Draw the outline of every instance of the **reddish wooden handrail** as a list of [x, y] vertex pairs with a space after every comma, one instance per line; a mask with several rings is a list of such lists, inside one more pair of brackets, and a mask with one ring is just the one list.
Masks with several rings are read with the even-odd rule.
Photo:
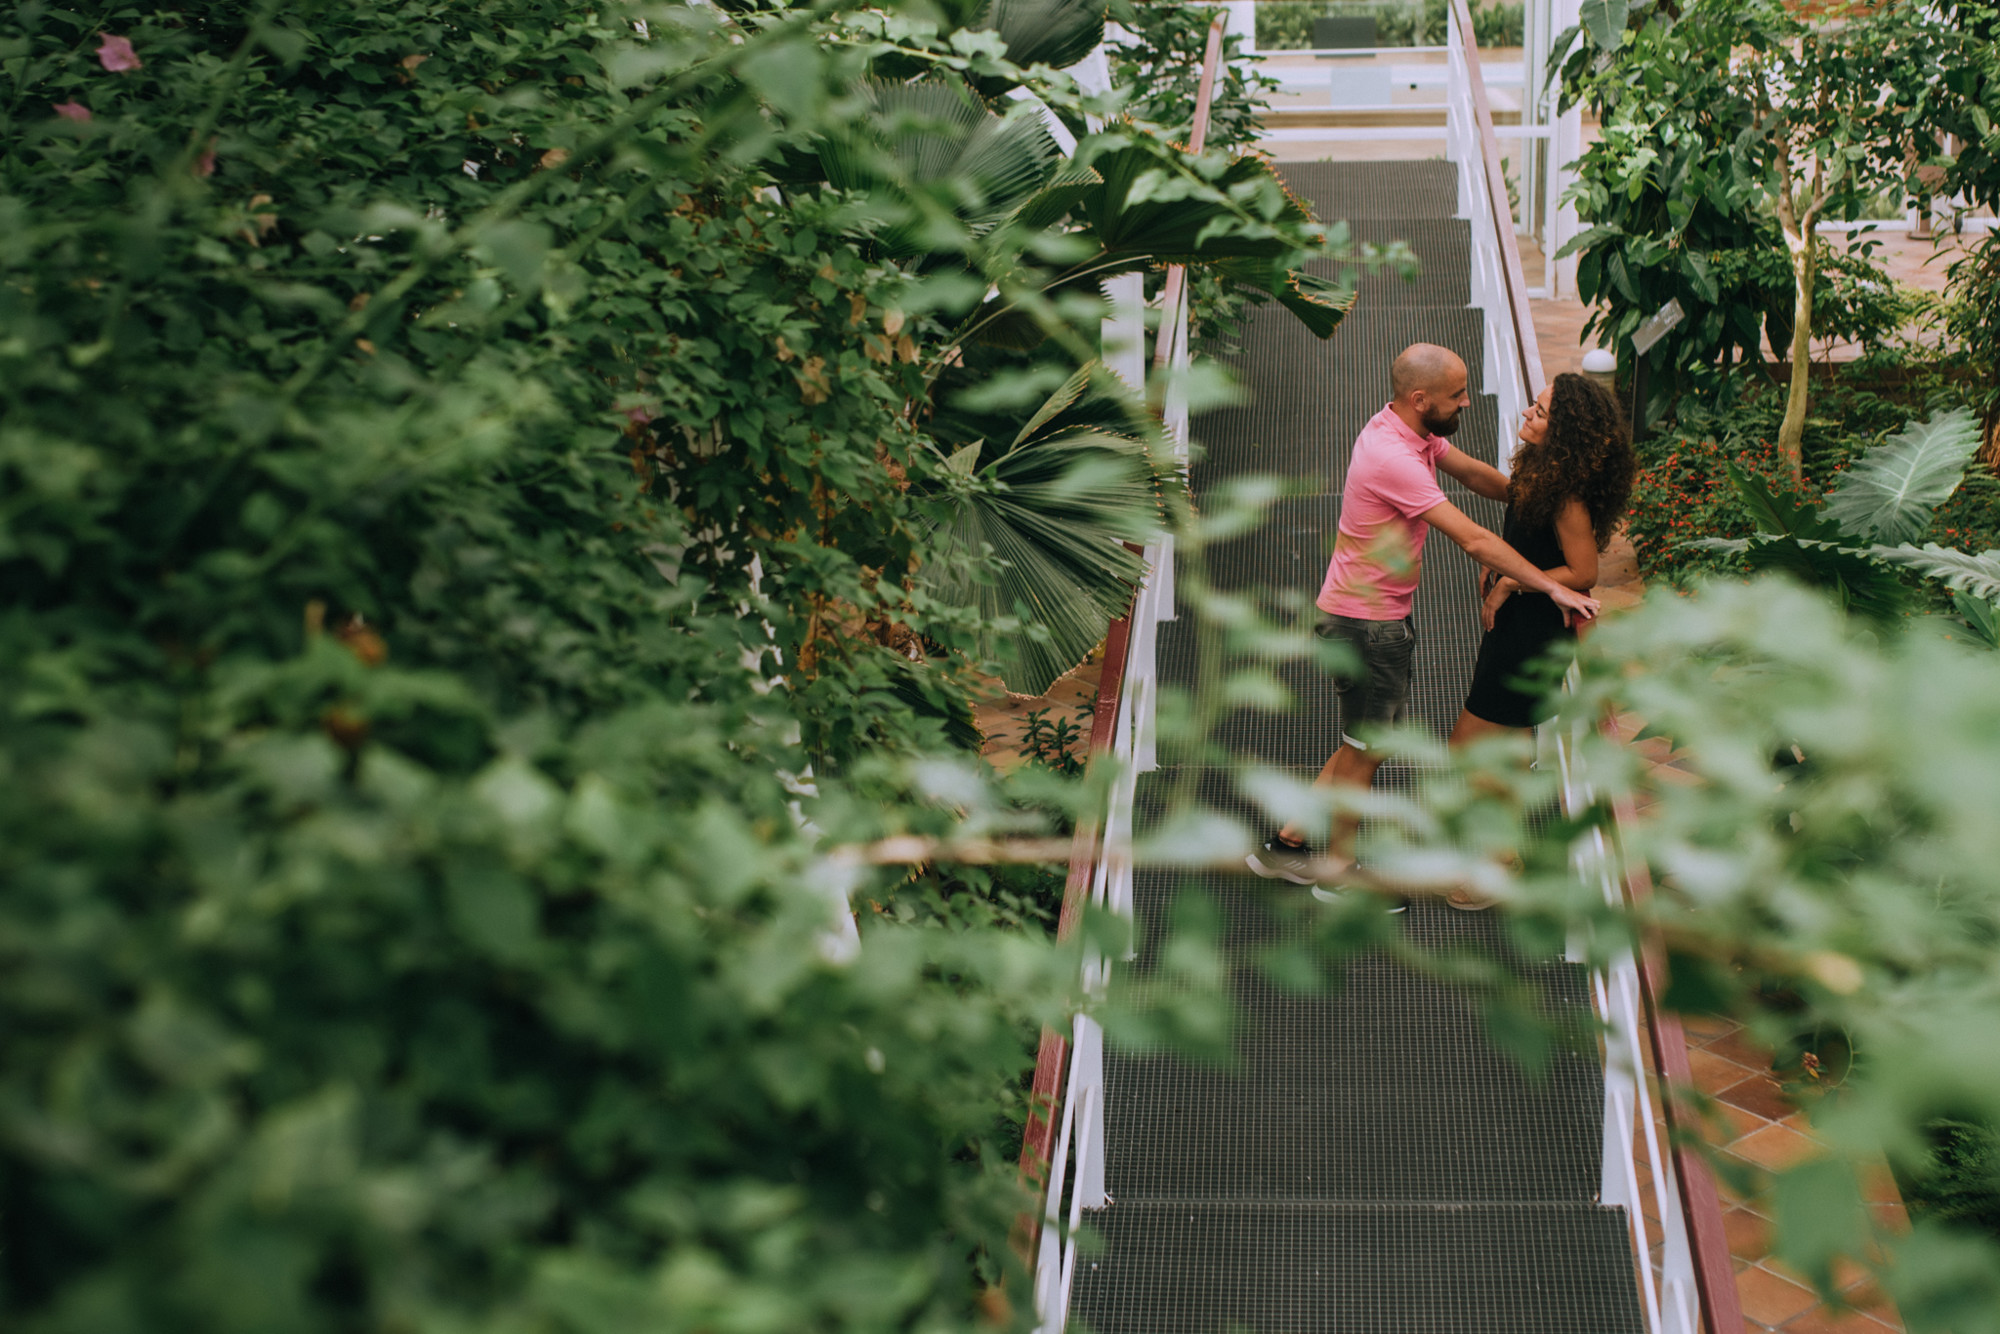
[[[1041, 1035], [1019, 1166], [1022, 1176], [1039, 1190], [1045, 1186], [1054, 1146], [1068, 1036], [1053, 1027], [1045, 1027]], [[1089, 741], [1090, 764], [1096, 764], [1111, 751], [1122, 690], [1131, 625], [1130, 611], [1109, 627]], [[1098, 862], [1100, 825], [1095, 819], [1082, 819], [1076, 827], [1057, 931], [1058, 942], [1070, 940], [1080, 925]], [[1029, 1245], [1041, 1222], [1037, 1213], [1030, 1228]]]
[[1467, 0], [1453, 0], [1459, 40], [1468, 71], [1468, 81], [1487, 184], [1487, 204], [1499, 242], [1505, 275], [1506, 295], [1514, 327], [1521, 368], [1530, 397], [1538, 396], [1546, 382], [1538, 347], [1501, 159]]
[[[1683, 1218], [1686, 1226], [1703, 1319], [1710, 1334], [1734, 1334], [1745, 1327], [1716, 1181], [1709, 1163], [1693, 1142], [1701, 1132], [1700, 1120], [1682, 1100], [1694, 1088], [1685, 1033], [1679, 1017], [1662, 1007], [1667, 984], [1664, 949], [1656, 931], [1648, 931], [1642, 938], [1638, 971], [1641, 994], [1656, 1064], [1664, 1086], [1661, 1102], [1669, 1129], [1669, 1147]], [[1621, 832], [1638, 818], [1629, 796], [1613, 802], [1614, 823], [1620, 836], [1618, 852], [1624, 871], [1624, 891], [1628, 904], [1641, 906], [1652, 897], [1652, 882], [1645, 861], [1626, 855]], [[1607, 721], [1601, 729], [1614, 740], [1620, 739], [1614, 724]]]
[[[1196, 105], [1187, 150], [1192, 156], [1204, 151], [1214, 92], [1227, 26], [1226, 14], [1217, 17], [1209, 27], [1197, 92]], [[1171, 360], [1180, 322], [1179, 308], [1183, 298], [1186, 280], [1185, 266], [1174, 264], [1167, 267], [1161, 302], [1162, 319], [1157, 334], [1153, 364], [1156, 371], [1165, 369]]]

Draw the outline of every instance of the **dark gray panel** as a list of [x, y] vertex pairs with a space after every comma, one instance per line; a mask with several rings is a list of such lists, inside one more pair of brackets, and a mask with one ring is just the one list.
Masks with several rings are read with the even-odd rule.
[[1458, 178], [1456, 166], [1443, 159], [1405, 161], [1361, 162], [1282, 162], [1275, 165], [1289, 191], [1324, 224], [1342, 220], [1416, 218], [1447, 219], [1458, 213]]
[[1365, 244], [1383, 246], [1399, 241], [1406, 243], [1419, 261], [1420, 270], [1413, 282], [1391, 267], [1369, 272], [1361, 265], [1318, 260], [1307, 266], [1309, 271], [1330, 278], [1344, 278], [1359, 291], [1362, 308], [1371, 310], [1383, 305], [1462, 307], [1470, 302], [1469, 268], [1470, 222], [1462, 219], [1408, 218], [1357, 219], [1348, 224], [1349, 240], [1358, 249]]
[[1102, 1251], [1078, 1259], [1071, 1322], [1100, 1334], [1220, 1334], [1233, 1328], [1264, 1334], [1636, 1334], [1643, 1329], [1623, 1212], [1589, 1205], [1228, 1207], [1161, 1203], [1119, 1207], [1086, 1217], [1104, 1242]]
[[1545, 1068], [1531, 1073], [1489, 1041], [1476, 1007], [1463, 993], [1374, 950], [1346, 960], [1331, 992], [1301, 995], [1278, 990], [1254, 965], [1260, 949], [1305, 940], [1324, 908], [1300, 890], [1274, 886], [1250, 876], [1149, 872], [1135, 886], [1136, 909], [1147, 928], [1137, 967], [1147, 972], [1174, 894], [1196, 887], [1223, 913], [1225, 947], [1239, 963], [1231, 983], [1243, 1022], [1232, 1069], [1214, 1070], [1155, 1053], [1112, 1051], [1106, 1065], [1107, 1184], [1114, 1198], [1127, 1202], [1159, 1199], [1411, 1201], [1592, 1200], [1600, 1183], [1601, 1075], [1583, 1023], [1588, 985], [1580, 968], [1557, 959], [1525, 960], [1495, 915], [1459, 913], [1431, 900], [1384, 924], [1416, 948], [1501, 961], [1527, 984], [1543, 1022], [1570, 1033], [1576, 1049], [1556, 1052]]

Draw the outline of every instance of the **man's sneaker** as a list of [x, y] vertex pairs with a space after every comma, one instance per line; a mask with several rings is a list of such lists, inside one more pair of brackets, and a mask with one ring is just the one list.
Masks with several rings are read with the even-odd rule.
[[1260, 848], [1246, 857], [1246, 863], [1256, 874], [1267, 879], [1280, 879], [1299, 886], [1312, 886], [1316, 882], [1307, 871], [1314, 859], [1310, 849], [1304, 845], [1288, 843], [1274, 835], [1262, 844]]
[[[1323, 903], [1337, 904], [1347, 901], [1354, 896], [1381, 897], [1364, 890], [1347, 890], [1315, 884], [1311, 890], [1312, 897]], [[1388, 906], [1383, 910], [1388, 914], [1396, 914], [1406, 912], [1409, 905], [1407, 898], [1399, 896], [1387, 900]]]

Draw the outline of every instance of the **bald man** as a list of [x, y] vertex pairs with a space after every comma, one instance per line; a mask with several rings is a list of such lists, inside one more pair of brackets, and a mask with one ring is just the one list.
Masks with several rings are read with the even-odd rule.
[[[1547, 595], [1578, 621], [1596, 616], [1597, 600], [1558, 583], [1446, 499], [1435, 476], [1440, 469], [1478, 495], [1505, 502], [1508, 480], [1498, 471], [1448, 444], [1470, 402], [1467, 367], [1456, 353], [1422, 342], [1405, 349], [1391, 366], [1393, 400], [1369, 421], [1356, 440], [1344, 488], [1335, 546], [1317, 605], [1324, 615], [1314, 633], [1348, 645], [1361, 666], [1358, 675], [1336, 679], [1340, 711], [1340, 746], [1322, 769], [1317, 784], [1368, 787], [1384, 758], [1371, 734], [1405, 718], [1416, 631], [1411, 614], [1427, 534], [1433, 526], [1484, 566]], [[1301, 829], [1287, 825], [1247, 859], [1252, 869], [1266, 877], [1311, 886], [1315, 896], [1330, 901], [1336, 894], [1304, 873], [1311, 856]], [[1354, 821], [1336, 820], [1327, 860], [1351, 864]]]

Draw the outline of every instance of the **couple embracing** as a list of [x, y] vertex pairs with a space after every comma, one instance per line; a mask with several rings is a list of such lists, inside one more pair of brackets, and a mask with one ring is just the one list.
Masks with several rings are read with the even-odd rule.
[[[1369, 786], [1383, 758], [1372, 732], [1405, 720], [1417, 628], [1411, 614], [1427, 534], [1433, 526], [1483, 566], [1483, 637], [1467, 698], [1450, 737], [1454, 746], [1508, 729], [1528, 729], [1548, 716], [1538, 695], [1516, 684], [1523, 669], [1598, 613], [1593, 596], [1599, 558], [1629, 498], [1635, 463], [1618, 405], [1600, 385], [1578, 374], [1560, 374], [1524, 413], [1510, 477], [1448, 444], [1470, 402], [1467, 367], [1444, 347], [1419, 342], [1404, 350], [1391, 365], [1392, 399], [1357, 437], [1343, 491], [1335, 547], [1317, 604], [1323, 615], [1315, 633], [1347, 644], [1359, 666], [1355, 675], [1338, 679], [1340, 745], [1319, 774], [1318, 785]], [[1330, 900], [1337, 891], [1316, 882], [1307, 869], [1314, 860], [1301, 829], [1287, 825], [1247, 859], [1258, 875], [1313, 887], [1314, 896]], [[1440, 469], [1475, 493], [1507, 504], [1502, 536], [1480, 526], [1446, 498], [1436, 477]], [[1336, 819], [1325, 862], [1352, 865], [1353, 820]], [[1447, 902], [1474, 911], [1491, 903], [1459, 890]]]

